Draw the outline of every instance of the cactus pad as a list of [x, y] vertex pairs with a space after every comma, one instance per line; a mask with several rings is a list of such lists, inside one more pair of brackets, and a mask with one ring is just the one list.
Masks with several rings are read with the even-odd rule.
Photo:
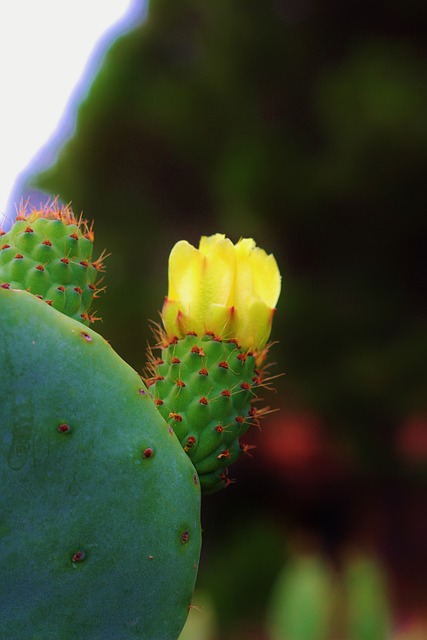
[[160, 412], [174, 430], [198, 472], [203, 493], [212, 493], [229, 484], [228, 467], [249, 447], [239, 442], [240, 438], [257, 419], [263, 411], [255, 408], [256, 393], [262, 383], [261, 373], [257, 368], [254, 355], [241, 350], [235, 341], [224, 341], [210, 334], [201, 336], [191, 334], [162, 347], [160, 359], [151, 355], [147, 383]]
[[200, 487], [196, 472], [171, 429], [163, 419], [137, 373], [126, 364], [100, 335], [54, 309], [27, 292], [0, 287], [0, 489], [0, 637], [13, 639], [108, 640], [176, 640], [184, 624], [192, 596], [200, 554]]
[[7, 232], [0, 230], [0, 282], [14, 289], [27, 290], [41, 298], [56, 309], [86, 325], [97, 319], [89, 312], [93, 299], [97, 297], [100, 273], [103, 269], [102, 256], [97, 260], [92, 259], [94, 233], [92, 229], [82, 218], [76, 218], [69, 206], [60, 207], [55, 203], [40, 210], [35, 209], [27, 213], [25, 207], [21, 209], [12, 228]]

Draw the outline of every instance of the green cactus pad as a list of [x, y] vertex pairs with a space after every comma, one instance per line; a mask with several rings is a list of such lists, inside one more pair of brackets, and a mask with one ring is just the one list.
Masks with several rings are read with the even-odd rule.
[[202, 336], [190, 334], [163, 348], [159, 359], [151, 357], [150, 374], [147, 383], [160, 412], [174, 430], [199, 474], [202, 491], [207, 494], [216, 491], [230, 483], [227, 470], [230, 464], [236, 461], [247, 447], [239, 442], [240, 438], [257, 419], [258, 412], [253, 405], [261, 380], [254, 356], [241, 350], [235, 342], [221, 340], [209, 334]]
[[29, 293], [0, 287], [0, 515], [0, 637], [16, 640], [131, 640], [177, 640], [186, 619], [198, 568], [201, 539], [200, 528], [200, 487], [196, 472], [171, 429], [163, 419], [137, 373], [126, 364], [100, 335], [67, 317]]
[[0, 229], [0, 282], [16, 289], [27, 290], [43, 299], [56, 309], [86, 325], [96, 319], [89, 311], [93, 301], [99, 292], [98, 286], [100, 273], [103, 269], [102, 256], [97, 260], [92, 259], [94, 234], [91, 227], [83, 220], [75, 217], [70, 207], [59, 207], [54, 204], [43, 209], [31, 211], [28, 215], [23, 209], [17, 216], [15, 223], [7, 233]]

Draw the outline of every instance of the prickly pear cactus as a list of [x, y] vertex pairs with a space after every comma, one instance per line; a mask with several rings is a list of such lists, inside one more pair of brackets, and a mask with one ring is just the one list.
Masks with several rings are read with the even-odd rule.
[[202, 240], [198, 251], [185, 242], [178, 243], [171, 252], [169, 292], [162, 311], [164, 327], [159, 334], [160, 359], [149, 352], [147, 388], [138, 374], [128, 366], [101, 336], [84, 326], [94, 319], [88, 309], [98, 289], [102, 258], [92, 261], [93, 230], [67, 208], [53, 206], [27, 213], [22, 210], [10, 232], [1, 232], [0, 259], [0, 619], [0, 637], [16, 640], [133, 640], [177, 640], [187, 617], [198, 569], [201, 540], [199, 512], [201, 489], [209, 493], [229, 484], [228, 465], [250, 448], [238, 439], [266, 411], [253, 405], [258, 389], [267, 385], [264, 368], [275, 303], [280, 291], [280, 277], [275, 260], [246, 238], [234, 245], [220, 234]]
[[257, 248], [252, 239], [242, 239], [235, 245], [221, 234], [202, 238], [198, 250], [183, 240], [176, 244], [171, 253], [169, 263], [169, 289], [162, 313], [164, 328], [158, 328], [157, 345], [161, 354], [157, 358], [154, 351], [150, 349], [146, 381], [160, 412], [174, 430], [198, 472], [203, 493], [212, 493], [231, 483], [227, 468], [252, 447], [239, 440], [252, 424], [259, 425], [259, 420], [269, 409], [257, 406], [259, 391], [268, 386], [265, 365], [274, 309], [280, 290], [280, 275], [274, 257]]
[[201, 541], [199, 520], [200, 488], [197, 474], [173, 432], [164, 421], [138, 375], [113, 350], [101, 336], [27, 292], [0, 286], [0, 538], [0, 637], [16, 640], [124, 640], [138, 638], [146, 640], [173, 640], [178, 637], [186, 619], [197, 573]]
[[103, 254], [96, 260], [92, 259], [94, 237], [93, 228], [81, 217], [77, 219], [70, 206], [59, 206], [55, 200], [51, 205], [38, 210], [27, 211], [25, 207], [21, 208], [11, 229], [7, 232], [0, 229], [0, 282], [13, 288], [27, 290], [43, 299], [54, 308], [87, 325], [97, 319], [89, 310], [94, 298], [98, 297], [99, 292], [100, 274], [103, 270]]

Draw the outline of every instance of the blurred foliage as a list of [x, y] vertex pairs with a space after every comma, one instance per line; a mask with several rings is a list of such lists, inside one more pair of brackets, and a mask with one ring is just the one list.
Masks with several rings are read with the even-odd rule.
[[[325, 433], [320, 453], [300, 458], [300, 471], [255, 457], [236, 466], [240, 484], [204, 503], [206, 572], [217, 551], [208, 530], [215, 520], [228, 530], [223, 557], [229, 558], [243, 513], [259, 514], [262, 508], [317, 531], [330, 544], [338, 545], [362, 526], [378, 527], [383, 550], [403, 573], [411, 607], [423, 591], [418, 582], [408, 591], [410, 565], [427, 574], [426, 524], [410, 514], [408, 504], [422, 506], [427, 466], [427, 311], [425, 245], [427, 234], [425, 174], [427, 137], [425, 65], [427, 4], [419, 0], [404, 3], [379, 1], [368, 6], [354, 2], [299, 0], [208, 0], [204, 2], [151, 0], [146, 22], [114, 42], [78, 114], [75, 134], [64, 145], [54, 166], [32, 179], [32, 184], [68, 202], [96, 222], [96, 245], [112, 252], [107, 265], [107, 290], [96, 309], [105, 320], [97, 328], [127, 361], [142, 372], [146, 342], [152, 339], [147, 319], [157, 320], [167, 286], [167, 257], [173, 244], [184, 237], [196, 245], [200, 235], [223, 232], [235, 241], [241, 236], [254, 237], [260, 246], [275, 254], [283, 274], [283, 289], [274, 324], [272, 358], [279, 363], [271, 372], [287, 374], [274, 382], [279, 394], [267, 402], [316, 417]], [[243, 558], [234, 567], [232, 607], [240, 590], [246, 594], [247, 607], [255, 606], [255, 595], [249, 592]], [[314, 446], [304, 422], [294, 427]], [[220, 620], [229, 615], [225, 600], [217, 607]], [[228, 585], [227, 570], [214, 563], [224, 585]], [[245, 561], [254, 554], [247, 544]], [[268, 421], [260, 437], [268, 438]], [[214, 573], [209, 591], [216, 591]], [[360, 523], [366, 513], [377, 515]]]
[[340, 570], [334, 569], [329, 562], [318, 553], [295, 553], [284, 565], [274, 586], [268, 609], [270, 634], [271, 640], [329, 640], [333, 638], [342, 638], [346, 640], [389, 640], [391, 636], [391, 611], [385, 572], [377, 560], [354, 552], [345, 560]]
[[293, 558], [283, 569], [275, 587], [271, 608], [271, 640], [327, 640], [331, 629], [331, 617], [334, 593], [333, 575], [331, 570], [322, 558], [318, 556], [305, 555]]
[[199, 575], [198, 586], [211, 594], [213, 608], [217, 615], [218, 639], [235, 638], [241, 624], [256, 628], [258, 620], [262, 620], [269, 601], [271, 585], [276, 578], [281, 564], [285, 557], [285, 545], [282, 532], [269, 517], [249, 516], [241, 511], [239, 526], [221, 531], [222, 527], [217, 524], [214, 529], [214, 539], [209, 541], [209, 552], [203, 557], [203, 570]]
[[350, 557], [344, 568], [344, 591], [346, 598], [346, 622], [347, 632], [344, 636], [350, 640], [386, 640], [390, 639], [392, 618], [387, 583], [387, 577], [383, 569], [375, 559], [359, 556]]

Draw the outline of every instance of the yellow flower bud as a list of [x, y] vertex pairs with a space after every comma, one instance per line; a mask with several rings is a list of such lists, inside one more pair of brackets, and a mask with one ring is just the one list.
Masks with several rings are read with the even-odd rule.
[[179, 241], [172, 249], [169, 260], [169, 286], [162, 312], [163, 323], [168, 337], [182, 338], [189, 332], [200, 334], [211, 332], [223, 339], [236, 339], [241, 348], [256, 352], [261, 351], [266, 344], [271, 332], [272, 321], [281, 286], [281, 276], [274, 256], [257, 247], [253, 239], [243, 238], [234, 244], [222, 234], [202, 236], [198, 250], [186, 241]]

